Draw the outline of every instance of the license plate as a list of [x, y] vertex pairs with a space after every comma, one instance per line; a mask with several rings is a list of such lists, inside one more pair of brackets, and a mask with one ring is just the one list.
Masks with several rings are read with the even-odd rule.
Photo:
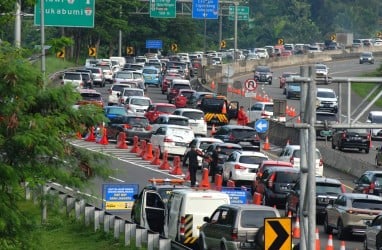
[[190, 126], [195, 127], [199, 124], [196, 123], [189, 123]]
[[324, 104], [324, 107], [330, 107], [330, 104]]
[[351, 140], [358, 141], [362, 139], [358, 137], [351, 137]]
[[143, 128], [133, 128], [134, 131], [143, 131]]
[[250, 248], [254, 249], [255, 246], [254, 243], [241, 242], [240, 245], [241, 248]]
[[137, 108], [136, 112], [144, 112], [144, 110], [138, 109]]
[[178, 146], [187, 146], [187, 143], [181, 142], [176, 142], [175, 145]]

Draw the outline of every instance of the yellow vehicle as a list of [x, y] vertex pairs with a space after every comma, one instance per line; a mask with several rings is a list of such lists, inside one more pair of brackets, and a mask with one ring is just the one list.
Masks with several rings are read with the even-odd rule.
[[237, 117], [239, 106], [239, 101], [234, 101], [228, 102], [227, 97], [220, 95], [207, 95], [201, 100], [200, 108], [205, 114], [204, 118], [208, 125], [217, 125], [219, 126], [229, 124], [230, 119], [236, 119]]

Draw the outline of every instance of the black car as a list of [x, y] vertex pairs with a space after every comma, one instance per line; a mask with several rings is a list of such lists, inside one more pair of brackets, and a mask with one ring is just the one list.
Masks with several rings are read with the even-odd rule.
[[341, 129], [337, 129], [333, 130], [332, 135], [332, 149], [339, 148], [339, 150], [348, 149], [357, 149], [360, 151], [364, 150], [367, 153], [369, 153], [371, 141], [370, 133], [367, 129], [359, 128], [339, 128]]
[[220, 139], [225, 142], [238, 144], [245, 145], [249, 145], [258, 148], [258, 151], [260, 151], [260, 140], [257, 133], [255, 129], [251, 127], [238, 125], [224, 125], [219, 128], [214, 135], [214, 138], [216, 138]]
[[257, 66], [254, 72], [254, 79], [259, 83], [267, 83], [270, 85], [272, 84], [273, 72], [272, 72], [270, 67], [268, 66]]
[[214, 93], [210, 92], [194, 92], [187, 100], [187, 107], [192, 108], [200, 109], [200, 105], [203, 97], [207, 95], [214, 95]]
[[147, 118], [143, 116], [139, 115], [123, 115], [121, 116], [109, 117], [109, 121], [107, 125], [107, 135], [108, 139], [112, 139], [117, 140], [120, 132], [125, 132], [126, 136], [126, 141], [132, 142], [135, 135], [141, 140], [150, 140], [152, 133], [152, 128]]
[[300, 170], [296, 168], [282, 167], [272, 167], [267, 169], [262, 173], [261, 177], [257, 178], [256, 185], [252, 188], [254, 192], [262, 194], [262, 205], [271, 206], [275, 205], [278, 206], [284, 206], [288, 192], [295, 184], [298, 180], [300, 176]]
[[211, 158], [208, 156], [211, 156], [214, 150], [219, 146], [221, 150], [220, 150], [218, 162], [218, 169], [217, 173], [222, 173], [223, 167], [223, 166], [228, 157], [233, 151], [242, 150], [242, 148], [240, 145], [232, 143], [212, 143], [203, 152], [206, 157], [203, 158], [202, 165], [203, 168], [208, 168], [209, 170], [210, 166]]
[[[317, 222], [322, 223], [325, 215], [325, 209], [331, 200], [335, 200], [340, 194], [345, 193], [345, 189], [342, 183], [338, 179], [323, 177], [316, 177], [316, 185], [315, 183], [316, 189], [316, 216]], [[285, 207], [285, 215], [287, 216], [290, 212], [294, 215], [299, 215], [300, 195], [300, 179], [291, 189], [288, 194], [286, 198]]]
[[382, 171], [365, 171], [358, 179], [354, 180], [355, 185], [353, 189], [353, 193], [360, 193], [373, 194], [379, 196], [382, 194]]
[[[332, 135], [332, 131], [328, 126], [338, 123], [338, 118], [337, 114], [329, 112], [316, 112], [316, 137], [318, 138], [322, 138], [331, 139]], [[327, 128], [324, 127], [326, 126]]]

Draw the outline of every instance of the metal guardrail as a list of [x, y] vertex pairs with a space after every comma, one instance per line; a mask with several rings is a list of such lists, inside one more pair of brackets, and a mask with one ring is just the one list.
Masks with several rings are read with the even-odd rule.
[[[86, 202], [84, 197], [86, 195], [67, 187], [65, 187], [57, 183], [51, 182], [46, 184], [49, 194], [57, 195], [62, 201], [66, 211], [66, 214], [74, 213], [75, 217], [79, 221], [83, 221], [86, 226], [93, 225], [94, 230], [104, 230], [104, 232], [113, 232], [114, 238], [118, 239], [123, 238], [126, 246], [145, 247], [149, 250], [159, 249], [160, 250], [170, 250], [174, 249], [179, 250], [191, 250], [191, 249], [177, 242], [162, 236], [158, 233], [147, 229], [125, 219], [104, 210]], [[26, 196], [30, 198], [30, 192], [26, 192]]]

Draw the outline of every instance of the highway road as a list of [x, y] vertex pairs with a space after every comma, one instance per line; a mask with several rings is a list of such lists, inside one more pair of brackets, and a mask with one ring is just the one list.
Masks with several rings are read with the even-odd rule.
[[[100, 199], [102, 198], [102, 184], [107, 183], [128, 183], [137, 184], [141, 187], [147, 184], [147, 180], [151, 178], [171, 178], [168, 172], [158, 170], [158, 167], [152, 166], [147, 162], [142, 160], [135, 155], [128, 152], [128, 150], [116, 149], [115, 144], [111, 143], [105, 146], [90, 142], [86, 142], [76, 139], [73, 143], [79, 146], [110, 155], [110, 166], [115, 172], [106, 180], [94, 179], [90, 187], [84, 191]], [[357, 76], [361, 73], [374, 70], [379, 65], [359, 65], [357, 59], [337, 62], [328, 62], [332, 76]], [[273, 68], [274, 80], [271, 86], [266, 85], [261, 87], [273, 98], [278, 98], [283, 99], [285, 98], [282, 94], [282, 90], [279, 88], [278, 77], [284, 71], [298, 71], [300, 66], [292, 66], [285, 68]], [[343, 183], [347, 186], [348, 191], [351, 191], [352, 182], [355, 177], [350, 175], [339, 172], [336, 170], [327, 168], [324, 173], [328, 176], [341, 179]], [[165, 96], [160, 93], [159, 89], [152, 87], [148, 89], [148, 95], [152, 98], [154, 102], [166, 102]], [[362, 239], [354, 237], [346, 242], [346, 249], [362, 249]], [[366, 161], [371, 161], [376, 153], [372, 150], [370, 154], [348, 153], [349, 157], [364, 157]], [[323, 231], [322, 225], [319, 226], [321, 243], [321, 249], [325, 249], [327, 241], [327, 236]], [[249, 98], [230, 96], [231, 99], [238, 99], [244, 106], [249, 107]], [[288, 100], [288, 105], [293, 105], [298, 108], [299, 100]], [[334, 235], [334, 243], [335, 249], [339, 249], [340, 243]], [[252, 76], [252, 74], [239, 77], [239, 80], [244, 80]], [[107, 88], [100, 89], [96, 89], [100, 91], [107, 97]], [[373, 147], [380, 144], [380, 142], [373, 142]], [[129, 218], [129, 214], [122, 214], [123, 217]], [[335, 84], [327, 86], [336, 89]], [[267, 153], [277, 154], [277, 148], [276, 151]], [[182, 176], [175, 176], [175, 178], [182, 178]], [[280, 214], [285, 214], [282, 210]], [[95, 203], [100, 204], [99, 200]]]

